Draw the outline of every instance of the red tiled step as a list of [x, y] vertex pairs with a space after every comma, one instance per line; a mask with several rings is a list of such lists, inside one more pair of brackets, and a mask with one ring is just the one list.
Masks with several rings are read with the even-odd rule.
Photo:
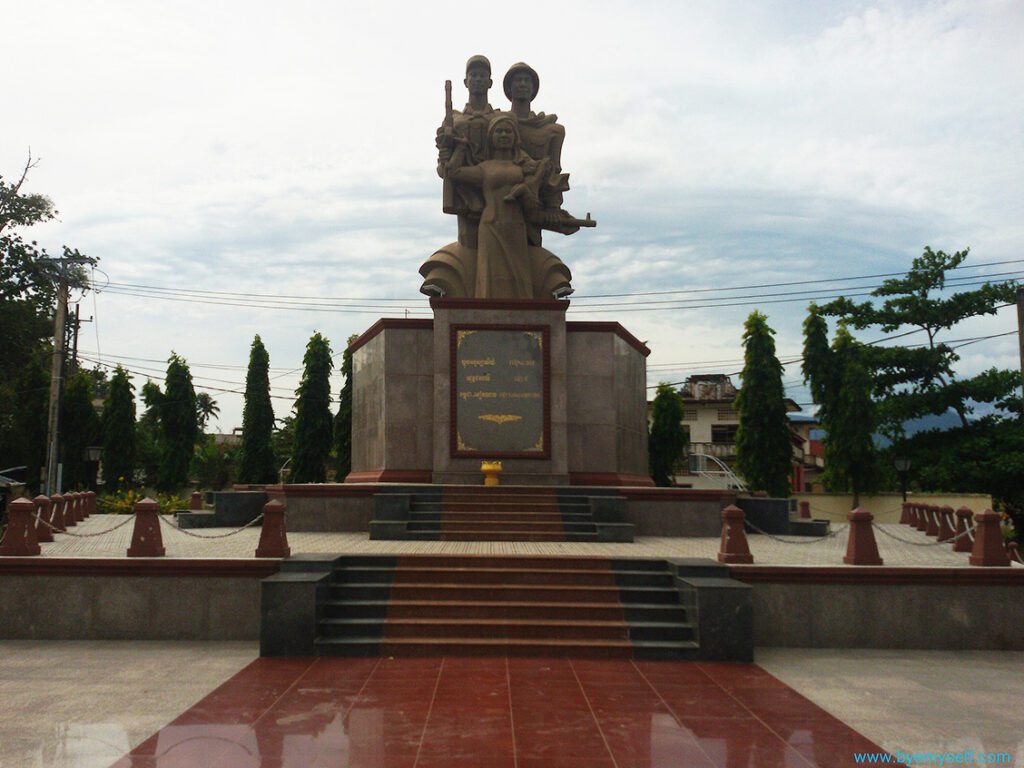
[[544, 555], [516, 555], [511, 557], [499, 555], [401, 555], [394, 565], [398, 568], [410, 567], [419, 568], [446, 568], [450, 570], [457, 570], [463, 568], [547, 568], [551, 570], [586, 570], [611, 569], [611, 561], [606, 557], [552, 557]]
[[554, 586], [559, 585], [616, 585], [614, 574], [608, 570], [576, 570], [505, 568], [462, 568], [458, 569], [401, 567], [395, 570], [392, 584], [410, 584], [421, 583], [425, 584], [450, 583], [454, 575], [461, 583], [479, 585], [487, 584], [508, 585], [533, 584]]
[[[569, 538], [566, 533], [542, 532], [527, 530], [484, 531], [466, 530], [462, 528], [444, 528], [440, 531], [440, 541], [481, 541], [558, 542], [566, 542]], [[572, 539], [580, 539], [589, 536], [597, 537], [596, 534], [578, 534]]]
[[456, 600], [471, 601], [504, 600], [518, 602], [538, 600], [542, 602], [606, 602], [619, 603], [619, 588], [613, 585], [597, 587], [528, 585], [506, 586], [476, 586], [457, 583], [415, 584], [396, 583], [391, 586], [390, 595], [392, 600], [426, 600], [449, 601]]
[[508, 619], [438, 619], [434, 618], [412, 619], [396, 619], [389, 617], [385, 625], [385, 638], [436, 638], [441, 637], [476, 638], [559, 639], [615, 640], [628, 639], [628, 629], [624, 621], [587, 621]]
[[478, 601], [403, 601], [391, 600], [386, 607], [388, 620], [415, 618], [485, 618], [611, 621], [624, 621], [624, 612], [621, 605], [613, 603], [561, 603]]
[[450, 656], [489, 655], [503, 653], [514, 656], [556, 656], [629, 658], [632, 654], [633, 647], [629, 640], [584, 640], [493, 638], [471, 638], [445, 637], [441, 638], [389, 638], [382, 640], [371, 638], [318, 638], [316, 642], [322, 653], [329, 654], [332, 650], [341, 653], [361, 653], [385, 656], [443, 655]]

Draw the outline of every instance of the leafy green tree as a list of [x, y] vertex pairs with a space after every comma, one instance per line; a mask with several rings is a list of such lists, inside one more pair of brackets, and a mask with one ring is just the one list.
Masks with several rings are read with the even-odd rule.
[[103, 461], [105, 484], [108, 491], [122, 490], [133, 485], [135, 470], [135, 450], [136, 440], [135, 419], [136, 411], [132, 385], [127, 371], [119, 365], [110, 380], [102, 418]]
[[682, 425], [683, 408], [680, 394], [668, 384], [663, 382], [658, 385], [652, 407], [652, 415], [649, 439], [649, 466], [651, 476], [657, 486], [672, 486], [675, 463], [681, 458], [686, 445], [686, 435]]
[[921, 257], [915, 258], [906, 276], [887, 280], [871, 294], [882, 302], [877, 306], [872, 300], [857, 304], [843, 297], [821, 307], [820, 312], [846, 322], [853, 329], [879, 328], [886, 333], [924, 334], [924, 346], [872, 346], [864, 350], [864, 362], [873, 374], [875, 395], [879, 402], [879, 428], [890, 440], [901, 441], [906, 421], [924, 416], [944, 414], [951, 410], [957, 414], [962, 426], [966, 427], [977, 404], [990, 402], [1013, 392], [1013, 377], [1000, 378], [1001, 387], [992, 388], [994, 375], [990, 373], [967, 379], [956, 379], [953, 369], [959, 358], [952, 346], [939, 340], [939, 336], [969, 317], [995, 314], [999, 308], [1015, 301], [1014, 283], [986, 283], [975, 289], [944, 296], [947, 272], [960, 266], [968, 256], [969, 250], [949, 254], [926, 247]]
[[736, 438], [737, 468], [751, 489], [766, 491], [772, 497], [788, 497], [791, 491], [792, 449], [782, 379], [782, 366], [776, 355], [773, 329], [768, 326], [766, 315], [754, 310], [747, 319], [743, 339], [744, 351], [744, 366], [742, 374], [742, 386], [736, 400], [739, 422]]
[[274, 425], [274, 413], [270, 395], [269, 376], [269, 356], [258, 334], [251, 346], [244, 399], [243, 426], [238, 475], [238, 482], [249, 484], [274, 483], [277, 479], [277, 468], [272, 445], [272, 437]]
[[275, 421], [274, 430], [272, 434], [271, 443], [274, 458], [275, 474], [275, 480], [277, 477], [277, 473], [287, 471], [290, 475], [290, 468], [295, 440], [295, 416], [291, 414]]
[[202, 436], [193, 458], [192, 470], [199, 487], [214, 490], [219, 490], [230, 485], [233, 481], [236, 456], [236, 451], [227, 445], [218, 443], [214, 435]]
[[[51, 356], [47, 349], [41, 347], [35, 354], [30, 356], [25, 366], [18, 373], [6, 395], [0, 391], [0, 406], [3, 424], [0, 428], [0, 463], [3, 467], [26, 466], [25, 476], [33, 490], [38, 489], [41, 470], [45, 463], [50, 376], [48, 366]], [[4, 385], [0, 383], [1, 391]]]
[[80, 371], [69, 377], [65, 383], [61, 419], [61, 448], [63, 468], [63, 487], [67, 489], [80, 489], [87, 486], [89, 479], [89, 469], [86, 456], [86, 449], [92, 445], [96, 445], [99, 439], [100, 427], [99, 418], [92, 404], [92, 378], [87, 374]]
[[[946, 291], [947, 272], [960, 266], [968, 256], [968, 249], [949, 255], [927, 247], [904, 277], [887, 280], [873, 294], [874, 300], [857, 304], [847, 299], [836, 300], [819, 309], [823, 315], [832, 315], [856, 329], [878, 328], [883, 332], [907, 335], [907, 345], [860, 346], [860, 358], [872, 378], [878, 430], [893, 442], [888, 454], [911, 458], [913, 487], [951, 492], [989, 492], [1019, 521], [1024, 510], [1024, 488], [1018, 479], [1024, 474], [1024, 457], [1021, 453], [1020, 376], [1018, 371], [991, 369], [969, 377], [957, 378], [953, 369], [959, 358], [953, 345], [941, 339], [963, 320], [976, 315], [991, 315], [1015, 300], [1015, 282], [986, 283], [972, 290], [950, 293]], [[906, 425], [914, 419], [955, 413], [960, 426], [953, 429], [929, 429], [907, 437]], [[923, 338], [924, 344], [912, 345]]]
[[[49, 198], [42, 194], [24, 192], [25, 181], [36, 163], [30, 156], [19, 176], [9, 181], [0, 175], [0, 330], [0, 467], [28, 465], [27, 477], [33, 489], [37, 490], [40, 470], [46, 451], [46, 425], [50, 360], [52, 356], [52, 317], [57, 294], [58, 265], [36, 241], [27, 239], [22, 230], [53, 220], [58, 214]], [[71, 266], [66, 273], [70, 287], [85, 288], [88, 284], [85, 273], [79, 266]], [[82, 254], [65, 246], [64, 256], [80, 258]]]
[[210, 418], [215, 418], [219, 415], [220, 409], [217, 403], [209, 393], [203, 392], [198, 392], [195, 397], [197, 426], [199, 433], [204, 433]]
[[176, 491], [187, 484], [190, 465], [199, 431], [196, 416], [196, 397], [189, 368], [185, 360], [172, 352], [168, 362], [164, 393], [159, 402], [160, 440], [160, 463], [157, 481], [157, 488], [166, 492]]
[[317, 332], [309, 341], [304, 357], [304, 371], [299, 387], [296, 391], [297, 399], [295, 406], [295, 438], [292, 457], [291, 481], [297, 483], [309, 483], [324, 482], [326, 478], [326, 461], [331, 448], [333, 427], [333, 421], [330, 411], [330, 376], [333, 366], [329, 341]]
[[345, 382], [339, 394], [339, 407], [334, 423], [334, 442], [337, 465], [336, 479], [340, 482], [351, 472], [351, 463], [352, 393], [353, 384], [352, 377], [352, 354], [350, 350], [352, 344], [359, 336], [354, 334], [348, 338], [347, 346], [342, 357], [341, 372], [345, 378]]

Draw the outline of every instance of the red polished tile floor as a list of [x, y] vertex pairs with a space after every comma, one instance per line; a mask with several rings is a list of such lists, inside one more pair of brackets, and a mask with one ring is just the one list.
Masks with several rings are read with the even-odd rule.
[[881, 752], [880, 748], [755, 665], [548, 658], [359, 658], [257, 659], [116, 763], [115, 768], [481, 768], [799, 768], [854, 765], [854, 752]]

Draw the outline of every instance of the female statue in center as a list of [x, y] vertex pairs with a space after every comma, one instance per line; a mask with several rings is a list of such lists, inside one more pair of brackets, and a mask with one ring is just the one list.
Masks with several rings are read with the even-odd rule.
[[505, 298], [534, 299], [534, 273], [527, 236], [526, 213], [539, 207], [537, 191], [549, 165], [548, 160], [534, 161], [520, 149], [518, 128], [515, 119], [506, 113], [491, 120], [486, 134], [487, 159], [477, 165], [446, 168], [446, 175], [453, 181], [479, 187], [485, 199], [479, 226], [474, 294], [478, 298]]

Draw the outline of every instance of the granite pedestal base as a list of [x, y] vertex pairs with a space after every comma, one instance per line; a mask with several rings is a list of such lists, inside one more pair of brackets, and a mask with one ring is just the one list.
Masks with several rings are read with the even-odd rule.
[[[502, 485], [653, 486], [647, 470], [646, 405], [646, 347], [617, 323], [565, 322], [566, 301], [492, 301], [433, 299], [434, 320], [382, 319], [352, 344], [353, 383], [352, 469], [347, 483], [384, 483], [482, 484], [481, 461], [495, 459], [503, 461]], [[480, 334], [460, 348], [472, 334]], [[516, 432], [516, 440], [503, 439]]]

